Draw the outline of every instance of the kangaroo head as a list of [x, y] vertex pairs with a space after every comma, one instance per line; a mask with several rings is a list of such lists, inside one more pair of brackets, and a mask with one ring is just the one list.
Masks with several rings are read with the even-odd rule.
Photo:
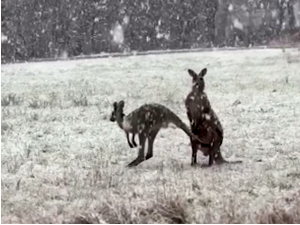
[[193, 71], [194, 70], [188, 69], [188, 72], [193, 79], [193, 85], [192, 89], [195, 90], [200, 91], [204, 91], [205, 85], [204, 78], [205, 74], [206, 76], [207, 70], [205, 67], [204, 69], [202, 69], [200, 73], [197, 75], [198, 74]]
[[111, 114], [110, 121], [115, 122], [117, 119], [118, 115], [121, 115], [121, 119], [122, 118], [126, 115], [123, 113], [123, 109], [125, 104], [123, 100], [122, 99], [119, 103], [115, 102], [113, 104], [113, 110]]

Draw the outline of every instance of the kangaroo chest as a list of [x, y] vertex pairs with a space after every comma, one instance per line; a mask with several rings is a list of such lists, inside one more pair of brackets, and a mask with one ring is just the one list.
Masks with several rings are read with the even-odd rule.
[[[197, 136], [205, 143], [210, 143], [221, 134], [222, 137], [223, 135], [223, 130], [221, 125], [217, 118], [213, 117], [209, 120], [207, 120], [204, 116], [204, 119], [198, 124], [196, 132]], [[212, 123], [215, 123], [216, 126], [212, 126], [211, 122]], [[216, 128], [217, 125], [217, 130]]]

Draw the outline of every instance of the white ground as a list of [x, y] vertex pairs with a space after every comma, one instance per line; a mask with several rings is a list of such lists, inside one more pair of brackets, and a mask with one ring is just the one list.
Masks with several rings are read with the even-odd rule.
[[[167, 205], [171, 202], [179, 202], [186, 213], [187, 221], [193, 223], [230, 221], [229, 217], [243, 222], [255, 222], [255, 213], [287, 192], [297, 189], [300, 185], [300, 55], [298, 50], [253, 50], [249, 51], [234, 51], [191, 53], [70, 61], [1, 65], [1, 90], [3, 102], [12, 93], [10, 105], [1, 107], [2, 113], [1, 128], [1, 202], [2, 222], [59, 222], [66, 221], [78, 216], [96, 218], [101, 222], [112, 222], [104, 208], [115, 215], [116, 221], [139, 221], [144, 214], [137, 215], [143, 209], [147, 209], [159, 203]], [[135, 168], [129, 169], [124, 166], [137, 156], [137, 149], [130, 149], [124, 134], [116, 124], [109, 121], [113, 101], [125, 100], [125, 112], [127, 113], [147, 102], [155, 102], [164, 104], [175, 112], [188, 124], [183, 100], [191, 89], [191, 80], [186, 69], [191, 68], [198, 72], [205, 67], [209, 68], [206, 77], [206, 92], [224, 128], [225, 138], [222, 147], [223, 155], [230, 160], [243, 159], [243, 164], [214, 166], [208, 168], [190, 167], [191, 149], [188, 136], [181, 130], [168, 128], [160, 131], [154, 145], [154, 157]], [[152, 217], [147, 217], [147, 222], [169, 221], [165, 218]], [[207, 164], [208, 160], [199, 151], [198, 160], [200, 164]], [[241, 104], [233, 104], [238, 100]]]

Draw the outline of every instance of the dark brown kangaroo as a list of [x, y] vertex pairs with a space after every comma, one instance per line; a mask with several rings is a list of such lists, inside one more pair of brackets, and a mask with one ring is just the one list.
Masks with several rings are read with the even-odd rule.
[[[213, 161], [219, 164], [222, 163], [228, 163], [222, 156], [220, 151], [220, 147], [223, 141], [223, 129], [221, 124], [216, 114], [212, 108], [207, 96], [204, 90], [205, 86], [204, 77], [207, 73], [207, 69], [205, 68], [200, 72], [198, 76], [193, 70], [189, 69], [188, 72], [193, 79], [193, 83], [192, 90], [188, 95], [186, 99], [185, 104], [192, 131], [200, 140], [202, 144], [200, 146], [197, 140], [191, 140], [192, 152], [191, 166], [197, 163], [197, 152], [199, 148], [205, 156], [209, 156], [209, 166], [213, 165]], [[235, 161], [230, 163], [239, 163], [243, 161]]]
[[[125, 131], [128, 143], [130, 143], [129, 138], [129, 133], [133, 134], [132, 141], [134, 138], [135, 134], [138, 134], [139, 140], [139, 150], [137, 158], [128, 164], [128, 167], [136, 166], [142, 162], [146, 159], [147, 160], [153, 157], [153, 144], [156, 137], [158, 133], [161, 128], [167, 128], [169, 123], [172, 123], [183, 130], [192, 140], [197, 139], [201, 145], [201, 141], [193, 134], [185, 123], [173, 112], [168, 108], [162, 105], [153, 103], [154, 104], [145, 104], [136, 109], [126, 116], [123, 111], [124, 106], [125, 104], [123, 100], [118, 103], [113, 103], [114, 108], [110, 121], [117, 121], [119, 127]], [[144, 157], [144, 151], [146, 139], [148, 139], [148, 149], [146, 157]]]

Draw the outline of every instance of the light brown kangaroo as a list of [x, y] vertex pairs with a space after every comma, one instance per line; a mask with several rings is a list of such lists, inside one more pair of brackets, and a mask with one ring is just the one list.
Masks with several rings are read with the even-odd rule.
[[[129, 137], [129, 133], [133, 134], [132, 139], [134, 143], [134, 138], [135, 134], [138, 134], [139, 140], [139, 150], [137, 158], [131, 162], [127, 166], [129, 167], [136, 166], [142, 162], [146, 159], [147, 160], [153, 157], [153, 144], [156, 137], [158, 133], [161, 128], [167, 128], [169, 123], [172, 123], [183, 130], [192, 140], [197, 139], [201, 146], [201, 141], [193, 134], [185, 123], [173, 112], [168, 108], [162, 105], [154, 103], [152, 104], [145, 104], [136, 109], [126, 116], [123, 111], [125, 103], [123, 100], [118, 103], [115, 102], [113, 105], [114, 109], [111, 115], [110, 121], [116, 121], [121, 129], [123, 129], [126, 134], [127, 140], [130, 144]], [[146, 139], [148, 139], [148, 149], [146, 157], [144, 157], [144, 151]]]
[[[192, 153], [191, 165], [197, 164], [197, 152], [199, 148], [205, 156], [209, 156], [209, 166], [213, 165], [213, 161], [219, 164], [222, 163], [229, 163], [229, 162], [224, 159], [220, 151], [220, 147], [223, 141], [223, 129], [221, 124], [216, 114], [212, 108], [207, 96], [204, 90], [205, 86], [204, 77], [207, 73], [207, 69], [205, 68], [197, 75], [193, 70], [189, 69], [188, 72], [193, 79], [193, 83], [192, 90], [188, 95], [185, 102], [187, 113], [190, 122], [192, 133], [196, 135], [201, 142], [201, 147], [196, 139], [191, 139]], [[242, 163], [242, 161], [235, 161], [230, 163]]]

